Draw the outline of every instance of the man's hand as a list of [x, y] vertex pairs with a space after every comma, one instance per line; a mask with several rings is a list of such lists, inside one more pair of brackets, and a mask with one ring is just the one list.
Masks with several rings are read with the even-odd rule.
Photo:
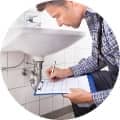
[[57, 80], [68, 77], [73, 75], [72, 70], [69, 68], [65, 69], [57, 68], [56, 66], [53, 73], [52, 70], [54, 68], [51, 67], [49, 68], [48, 68], [46, 72], [49, 79], [53, 80]]
[[91, 93], [79, 88], [71, 88], [70, 91], [71, 89], [71, 93], [68, 94], [64, 94], [63, 96], [69, 99], [70, 99], [71, 102], [76, 104], [85, 103], [92, 103], [93, 101]]

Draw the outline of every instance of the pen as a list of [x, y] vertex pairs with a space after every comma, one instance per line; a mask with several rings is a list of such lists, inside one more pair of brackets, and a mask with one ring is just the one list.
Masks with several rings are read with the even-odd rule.
[[51, 73], [53, 73], [55, 68], [56, 62], [55, 60], [53, 66]]

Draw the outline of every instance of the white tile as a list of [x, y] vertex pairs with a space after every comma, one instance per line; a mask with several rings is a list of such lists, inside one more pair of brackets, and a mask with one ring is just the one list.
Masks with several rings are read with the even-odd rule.
[[31, 86], [27, 86], [26, 88], [25, 86], [25, 93], [26, 99], [26, 103], [34, 101], [39, 100], [39, 96], [34, 96], [34, 91]]
[[70, 62], [72, 63], [67, 63], [65, 64], [65, 68], [69, 68], [70, 67], [78, 64], [78, 62]]
[[76, 48], [75, 51], [75, 56], [74, 54], [75, 60], [75, 62], [79, 62], [80, 60], [84, 58], [89, 58], [87, 57], [91, 56], [91, 50], [89, 49], [85, 49], [81, 48], [83, 49]]
[[33, 61], [32, 56], [25, 54], [25, 59], [24, 63], [25, 63], [24, 67], [27, 68], [32, 68], [33, 66]]
[[53, 98], [53, 109], [54, 111], [64, 107], [64, 97], [63, 99], [62, 95], [55, 95]]
[[27, 103], [25, 106], [26, 109], [32, 113], [37, 114], [35, 115], [39, 115], [39, 101], [34, 101], [36, 102]]
[[47, 113], [52, 112], [53, 108], [53, 104], [52, 97], [51, 97], [44, 99], [40, 100], [40, 115], [46, 114]]
[[55, 60], [52, 53], [51, 55], [50, 55], [46, 56], [45, 55], [43, 66], [49, 66], [47, 65], [51, 66]]
[[75, 48], [74, 47], [70, 47], [66, 49], [65, 50], [65, 64], [68, 63], [74, 62], [74, 55], [75, 53], [74, 52]]
[[3, 67], [7, 67], [7, 52], [0, 52], [0, 69]]
[[25, 91], [25, 87], [21, 87], [23, 88], [18, 88], [10, 90], [10, 92], [15, 99], [19, 104], [25, 104], [26, 102], [26, 96]]
[[61, 64], [58, 64], [55, 66], [62, 69], [65, 68], [65, 63]]
[[45, 62], [43, 63], [45, 66], [49, 66], [47, 65], [51, 66], [54, 62], [55, 60], [56, 62], [56, 64], [63, 64], [64, 62], [64, 50], [62, 50], [60, 51], [50, 55], [46, 56], [44, 59]]
[[8, 72], [6, 71], [2, 71], [2, 76], [5, 83], [8, 88], [7, 80], [8, 82]]
[[16, 69], [12, 69], [8, 71], [8, 79], [6, 81], [7, 84], [9, 89], [19, 87], [24, 86], [24, 76], [22, 74], [22, 69], [18, 69], [14, 70]]
[[53, 62], [55, 59], [56, 63], [57, 64], [63, 64], [65, 61], [65, 54], [64, 50], [62, 50], [58, 52], [53, 55]]
[[17, 101], [21, 104], [30, 103], [28, 102], [38, 101], [39, 100], [39, 96], [34, 96], [34, 92], [32, 88], [30, 87], [32, 86], [27, 86], [29, 87], [24, 87], [13, 89], [10, 90], [10, 91]]
[[26, 75], [28, 76], [24, 76], [24, 85], [27, 86], [31, 86], [30, 81], [30, 75]]
[[64, 99], [64, 107], [71, 105], [71, 103], [69, 99], [65, 98]]
[[50, 95], [41, 95], [40, 98], [40, 100], [50, 98], [54, 96]]
[[79, 48], [80, 50], [83, 49], [87, 49], [92, 47], [92, 39], [88, 30], [86, 33], [85, 31], [85, 36], [74, 44], [75, 49], [76, 48]]
[[87, 35], [85, 37], [75, 43], [75, 47], [78, 48], [79, 46], [80, 49], [84, 48], [87, 49], [85, 48], [90, 48], [92, 44], [92, 40], [90, 36], [89, 38]]
[[15, 66], [19, 64], [23, 61], [22, 65], [21, 63], [21, 65], [16, 68], [19, 68], [24, 66], [24, 61], [23, 62], [25, 56], [24, 57], [24, 53], [20, 52], [8, 52], [8, 67]]

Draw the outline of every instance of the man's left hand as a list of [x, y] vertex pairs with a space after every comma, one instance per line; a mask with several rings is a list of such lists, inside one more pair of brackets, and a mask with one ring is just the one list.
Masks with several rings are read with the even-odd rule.
[[85, 103], [92, 103], [93, 102], [92, 95], [91, 93], [79, 88], [72, 88], [70, 89], [71, 93], [62, 95], [66, 98], [70, 99], [71, 102], [76, 104]]

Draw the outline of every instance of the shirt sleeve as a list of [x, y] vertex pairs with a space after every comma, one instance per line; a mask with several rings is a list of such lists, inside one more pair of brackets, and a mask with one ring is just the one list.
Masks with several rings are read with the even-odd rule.
[[103, 35], [104, 40], [103, 38], [104, 48], [103, 49], [105, 53], [105, 55], [110, 63], [114, 65], [118, 65], [116, 66], [120, 67], [120, 53], [118, 44], [115, 36], [113, 32], [109, 26], [104, 19], [104, 24], [103, 28], [104, 28], [103, 32], [104, 36]]
[[74, 76], [76, 77], [84, 74], [91, 73], [102, 68], [106, 65], [105, 62], [101, 61], [100, 60], [100, 64], [98, 67], [97, 60], [95, 57], [91, 56], [86, 59], [83, 59], [79, 62], [80, 63], [74, 66], [70, 67], [72, 71]]
[[101, 104], [107, 97], [109, 94], [111, 90], [105, 90], [103, 91], [92, 93], [92, 97], [94, 102], [96, 105], [97, 106]]

